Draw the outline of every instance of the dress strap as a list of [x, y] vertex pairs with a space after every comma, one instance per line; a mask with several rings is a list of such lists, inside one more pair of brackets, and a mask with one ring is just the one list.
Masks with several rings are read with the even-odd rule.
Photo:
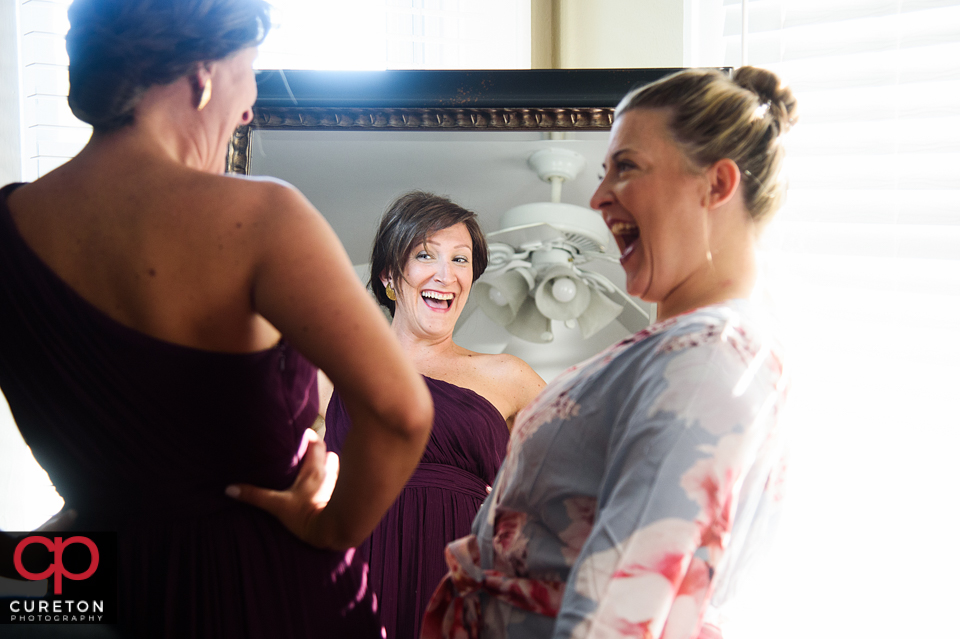
[[429, 463], [420, 463], [405, 487], [421, 488], [426, 487], [436, 487], [454, 491], [483, 500], [489, 495], [490, 487], [483, 479], [470, 472], [449, 464]]

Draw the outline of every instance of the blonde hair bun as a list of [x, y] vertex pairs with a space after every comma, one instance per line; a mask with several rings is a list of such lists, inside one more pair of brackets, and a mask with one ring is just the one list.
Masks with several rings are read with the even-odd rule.
[[797, 101], [789, 87], [785, 85], [777, 75], [766, 69], [748, 66], [744, 66], [736, 70], [733, 75], [733, 81], [739, 86], [756, 94], [761, 105], [766, 105], [769, 113], [774, 121], [778, 126], [780, 133], [786, 133], [798, 121]]

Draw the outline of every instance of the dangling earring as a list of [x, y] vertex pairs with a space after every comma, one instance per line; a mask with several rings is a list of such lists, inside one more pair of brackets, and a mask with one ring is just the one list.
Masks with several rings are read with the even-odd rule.
[[197, 108], [197, 111], [202, 111], [209, 102], [212, 96], [212, 83], [211, 78], [208, 77], [204, 85], [199, 101]]
[[396, 301], [396, 293], [389, 282], [385, 286], [385, 292], [388, 299], [392, 301]]

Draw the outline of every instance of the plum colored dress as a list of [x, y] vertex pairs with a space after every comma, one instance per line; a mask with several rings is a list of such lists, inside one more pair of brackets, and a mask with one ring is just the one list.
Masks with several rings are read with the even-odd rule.
[[238, 481], [280, 489], [288, 486], [297, 475], [302, 437], [317, 415], [316, 368], [285, 342], [258, 353], [230, 354], [193, 349], [158, 340], [120, 324], [83, 299], [41, 261], [21, 237], [6, 206], [7, 197], [18, 185], [9, 185], [0, 190], [0, 385], [24, 438], [65, 501], [80, 514], [73, 528], [78, 531], [116, 530], [118, 539], [120, 630], [130, 637], [381, 637], [381, 629], [366, 581], [366, 565], [352, 552], [321, 551], [298, 540], [271, 515], [225, 497], [223, 488]]
[[[425, 377], [434, 402], [435, 416], [431, 435], [420, 464], [396, 501], [372, 534], [358, 549], [359, 554], [369, 558], [371, 583], [389, 639], [414, 639], [419, 637], [422, 617], [431, 596], [447, 569], [444, 558], [444, 548], [447, 543], [469, 533], [473, 519], [488, 492], [506, 452], [509, 430], [499, 411], [487, 400], [473, 391], [443, 381]], [[340, 396], [334, 391], [327, 409], [325, 442], [329, 450], [339, 454], [350, 427], [350, 421]]]

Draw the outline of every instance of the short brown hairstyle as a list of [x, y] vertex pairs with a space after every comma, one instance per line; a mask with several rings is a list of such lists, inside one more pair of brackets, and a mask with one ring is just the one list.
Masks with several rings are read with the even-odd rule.
[[667, 109], [670, 114], [668, 126], [673, 139], [694, 166], [704, 168], [723, 158], [728, 158], [736, 162], [744, 178], [741, 182], [745, 205], [754, 221], [764, 223], [781, 207], [786, 194], [786, 180], [782, 170], [784, 151], [781, 137], [797, 122], [797, 102], [790, 89], [783, 85], [777, 75], [767, 70], [754, 67], [741, 67], [730, 77], [716, 70], [690, 69], [673, 74], [628, 93], [616, 108], [615, 119], [627, 112], [638, 109]]
[[245, 48], [260, 44], [270, 27], [269, 6], [264, 0], [75, 0], [67, 11], [71, 26], [66, 36], [70, 84], [68, 103], [76, 116], [100, 131], [115, 130], [132, 122], [134, 109], [145, 91], [152, 86], [169, 84], [195, 70], [199, 63], [224, 59]]
[[380, 275], [385, 273], [389, 278], [396, 280], [402, 278], [403, 268], [414, 248], [425, 243], [429, 237], [437, 232], [461, 223], [465, 225], [472, 239], [472, 260], [473, 281], [477, 280], [486, 269], [488, 257], [487, 242], [477, 220], [476, 214], [441, 196], [421, 191], [412, 191], [401, 196], [392, 203], [384, 214], [374, 240], [371, 258], [370, 285], [378, 302], [394, 316], [396, 304], [387, 297]]

